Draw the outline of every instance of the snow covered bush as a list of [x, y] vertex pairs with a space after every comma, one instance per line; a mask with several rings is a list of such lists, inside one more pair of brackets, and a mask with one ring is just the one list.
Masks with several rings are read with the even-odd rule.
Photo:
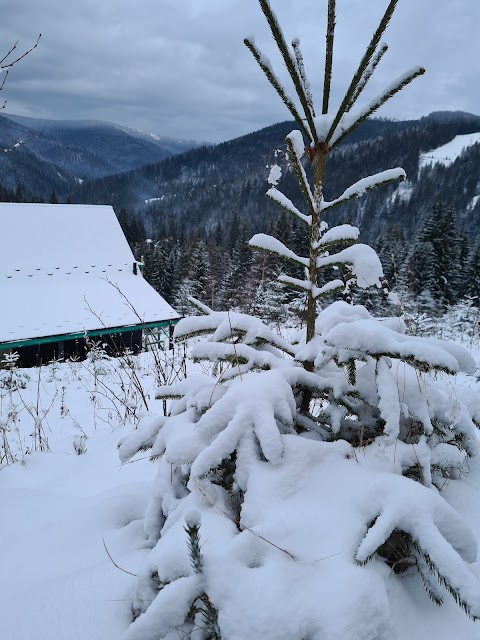
[[7, 353], [3, 354], [0, 361], [0, 395], [5, 391], [10, 392], [25, 388], [28, 380], [28, 375], [23, 371], [18, 368], [18, 364], [19, 356], [18, 352]]
[[[350, 304], [352, 288], [383, 287], [380, 261], [371, 248], [358, 243], [359, 230], [347, 224], [329, 228], [327, 222], [330, 209], [379, 185], [406, 178], [402, 169], [392, 169], [358, 181], [337, 198], [327, 202], [322, 189], [326, 157], [339, 141], [424, 70], [418, 68], [407, 72], [363, 108], [352, 109], [388, 46], [379, 43], [397, 3], [391, 1], [337, 112], [329, 113], [329, 101], [336, 1], [330, 0], [322, 116], [316, 116], [298, 40], [293, 40], [291, 53], [267, 0], [259, 1], [292, 80], [303, 111], [302, 115], [279, 82], [269, 62], [250, 38], [245, 43], [301, 128], [286, 137], [290, 161], [305, 202], [300, 209], [277, 188], [281, 171], [271, 172], [268, 197], [304, 223], [309, 239], [309, 256], [299, 256], [275, 238], [259, 233], [250, 244], [293, 261], [306, 275], [278, 277], [281, 282], [305, 292], [308, 306], [307, 330], [286, 341], [255, 317], [231, 312], [216, 312], [193, 300], [203, 315], [182, 320], [174, 330], [177, 341], [205, 335], [193, 348], [193, 358], [218, 364], [218, 376], [194, 375], [157, 391], [158, 399], [174, 399], [170, 415], [144, 417], [137, 430], [118, 444], [122, 462], [149, 448], [153, 459], [158, 459], [158, 471], [144, 524], [151, 548], [140, 573], [133, 602], [135, 620], [125, 635], [128, 640], [171, 640], [175, 638], [241, 640], [367, 640], [395, 638], [391, 614], [392, 575], [406, 572], [422, 582], [429, 597], [439, 606], [449, 593], [473, 620], [480, 617], [480, 585], [468, 565], [477, 559], [477, 541], [438, 492], [449, 478], [458, 478], [477, 449], [476, 422], [480, 422], [480, 404], [476, 395], [454, 385], [449, 374], [475, 371], [475, 363], [464, 349], [438, 340], [408, 335], [402, 318], [374, 318], [364, 306]], [[319, 299], [336, 291], [339, 299], [318, 312]], [[332, 265], [338, 267], [336, 280], [329, 279]], [[307, 175], [313, 166], [313, 182]]]

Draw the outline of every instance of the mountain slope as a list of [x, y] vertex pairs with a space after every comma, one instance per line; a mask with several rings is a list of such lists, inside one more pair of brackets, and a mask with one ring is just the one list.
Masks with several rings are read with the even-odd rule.
[[[472, 203], [477, 195], [478, 169], [480, 165], [480, 149], [475, 146], [470, 147], [447, 167], [436, 164], [420, 167], [420, 159], [422, 155], [447, 143], [459, 135], [480, 131], [480, 117], [471, 114], [435, 113], [416, 121], [371, 120], [363, 125], [328, 157], [328, 179], [325, 185], [325, 198], [331, 200], [341, 194], [344, 189], [357, 180], [387, 167], [403, 166], [407, 172], [409, 183], [398, 186], [390, 186], [371, 193], [332, 212], [332, 223], [338, 219], [349, 220], [360, 226], [365, 241], [374, 241], [391, 222], [401, 224], [409, 234], [418, 226], [429, 211], [434, 200], [441, 200], [456, 207], [461, 221], [473, 231], [480, 232], [480, 201], [478, 209]], [[173, 222], [202, 230], [212, 228], [218, 223], [225, 225], [235, 216], [255, 231], [265, 229], [270, 219], [277, 214], [272, 204], [265, 200], [267, 165], [277, 162], [286, 166], [282, 144], [286, 134], [295, 126], [290, 122], [283, 122], [214, 147], [201, 147], [130, 172], [85, 183], [73, 192], [74, 201], [103, 203], [143, 211], [149, 231], [154, 235], [160, 233], [163, 223]], [[290, 198], [297, 198], [295, 182], [287, 169], [279, 186]]]
[[[75, 183], [124, 171], [163, 159], [192, 147], [196, 143], [153, 136], [109, 123], [97, 121], [66, 121], [44, 120], [4, 114], [0, 119], [0, 148], [9, 148], [20, 140], [28, 140], [28, 144], [15, 149], [15, 153], [0, 154], [0, 182], [6, 186], [13, 188], [21, 184], [34, 195], [46, 195], [54, 189], [62, 195], [73, 189]], [[37, 165], [37, 170], [31, 173], [32, 165]]]

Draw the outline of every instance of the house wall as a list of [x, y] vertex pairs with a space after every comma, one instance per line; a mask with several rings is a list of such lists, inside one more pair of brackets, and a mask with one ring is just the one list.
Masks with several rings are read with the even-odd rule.
[[108, 355], [115, 357], [121, 355], [128, 348], [134, 353], [139, 353], [142, 349], [142, 330], [113, 334], [105, 334], [94, 338], [66, 340], [16, 348], [19, 355], [18, 366], [24, 368], [39, 366], [58, 359], [67, 359], [84, 360], [94, 343], [100, 343]]

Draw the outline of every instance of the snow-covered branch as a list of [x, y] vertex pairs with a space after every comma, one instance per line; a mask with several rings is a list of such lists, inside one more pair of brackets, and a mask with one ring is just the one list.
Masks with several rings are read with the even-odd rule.
[[303, 109], [306, 121], [310, 130], [310, 134], [309, 139], [313, 139], [314, 144], [318, 144], [319, 140], [317, 138], [313, 119], [314, 115], [310, 107], [309, 102], [297, 65], [295, 57], [290, 53], [281, 27], [275, 14], [271, 8], [269, 0], [258, 0], [269, 26], [276, 44], [283, 58], [286, 67], [288, 71]]
[[299, 256], [289, 249], [279, 240], [267, 234], [255, 234], [249, 242], [249, 246], [266, 251], [268, 252], [290, 260], [307, 267], [309, 266], [310, 262], [309, 258]]
[[295, 289], [307, 292], [311, 291], [315, 299], [344, 289], [345, 285], [343, 281], [338, 279], [329, 282], [321, 287], [313, 286], [309, 280], [302, 280], [282, 274], [276, 279], [280, 282]]
[[338, 225], [326, 231], [319, 240], [313, 246], [314, 249], [319, 249], [323, 252], [330, 251], [340, 245], [355, 243], [358, 239], [359, 235], [359, 229], [348, 224], [344, 224], [342, 225]]
[[284, 209], [284, 210], [298, 218], [309, 225], [311, 225], [311, 215], [306, 215], [300, 212], [291, 201], [284, 194], [274, 187], [273, 187], [268, 190], [266, 194], [268, 198]]
[[256, 45], [253, 37], [244, 38], [244, 43], [252, 54], [265, 75], [267, 79], [276, 91], [287, 108], [308, 139], [311, 137], [309, 132], [304, 123], [292, 99], [287, 94], [282, 84], [276, 75], [267, 56], [262, 53]]
[[315, 202], [305, 171], [301, 162], [301, 159], [305, 153], [305, 147], [301, 132], [299, 131], [293, 131], [286, 137], [286, 142], [289, 154], [289, 158], [291, 163], [299, 185], [311, 216], [316, 210]]
[[382, 43], [379, 49], [374, 56], [371, 61], [369, 65], [365, 70], [357, 86], [347, 107], [346, 112], [349, 112], [351, 108], [355, 103], [364, 89], [379, 63], [387, 51], [389, 46], [385, 43]]
[[362, 244], [355, 244], [335, 254], [323, 256], [317, 258], [317, 270], [327, 266], [338, 266], [346, 264], [350, 266], [352, 273], [357, 278], [357, 284], [360, 288], [365, 289], [372, 286], [380, 287], [383, 276], [383, 271], [381, 263], [376, 253], [370, 246]]
[[416, 78], [425, 73], [424, 67], [415, 67], [410, 69], [400, 76], [386, 87], [384, 91], [370, 102], [361, 110], [351, 117], [345, 117], [340, 121], [331, 138], [330, 148], [332, 149], [348, 136], [350, 132], [372, 115], [384, 104], [396, 94], [409, 84]]
[[360, 197], [369, 191], [375, 189], [379, 186], [405, 180], [407, 175], [402, 168], [395, 168], [378, 173], [364, 178], [358, 181], [345, 190], [343, 194], [338, 198], [332, 201], [322, 201], [321, 206], [321, 211], [327, 210], [344, 203], [352, 199]]

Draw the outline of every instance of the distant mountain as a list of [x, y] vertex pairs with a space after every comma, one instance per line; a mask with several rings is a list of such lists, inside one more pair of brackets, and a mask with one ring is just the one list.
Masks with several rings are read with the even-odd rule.
[[175, 155], [190, 149], [207, 144], [203, 142], [172, 138], [163, 136], [126, 126], [120, 125], [113, 125], [117, 128], [132, 136], [155, 144], [165, 150], [170, 151], [169, 155]]
[[462, 121], [467, 122], [471, 122], [478, 121], [480, 124], [480, 116], [466, 112], [460, 111], [435, 111], [424, 117], [419, 120], [421, 121], [428, 120], [433, 122], [444, 123], [460, 122]]
[[[409, 236], [421, 225], [436, 199], [455, 206], [461, 226], [475, 233], [480, 233], [480, 145], [471, 145], [447, 165], [438, 162], [425, 163], [425, 156], [459, 136], [480, 131], [480, 116], [460, 112], [437, 112], [418, 120], [406, 121], [372, 120], [365, 123], [329, 156], [325, 197], [331, 200], [358, 179], [395, 166], [402, 166], [407, 172], [409, 182], [379, 189], [332, 211], [331, 222], [349, 221], [360, 226], [364, 241], [374, 242], [390, 225], [401, 226]], [[284, 122], [216, 146], [204, 146], [129, 172], [88, 182], [78, 186], [71, 195], [76, 202], [107, 203], [139, 212], [144, 216], [149, 234], [155, 236], [161, 234], [164, 225], [184, 225], [201, 233], [219, 224], [223, 227], [244, 223], [253, 231], [264, 231], [278, 211], [264, 196], [267, 186], [268, 165], [277, 162], [286, 168], [279, 188], [298, 202], [295, 180], [288, 169], [283, 153], [285, 136], [295, 125], [290, 122]]]
[[46, 195], [54, 189], [59, 195], [64, 195], [84, 180], [102, 177], [153, 163], [198, 145], [198, 143], [161, 137], [107, 122], [83, 120], [46, 120], [8, 114], [0, 116], [0, 149], [8, 149], [19, 141], [27, 139], [28, 143], [16, 148], [15, 152], [0, 154], [0, 183], [12, 189], [20, 184], [28, 191], [36, 195]]

